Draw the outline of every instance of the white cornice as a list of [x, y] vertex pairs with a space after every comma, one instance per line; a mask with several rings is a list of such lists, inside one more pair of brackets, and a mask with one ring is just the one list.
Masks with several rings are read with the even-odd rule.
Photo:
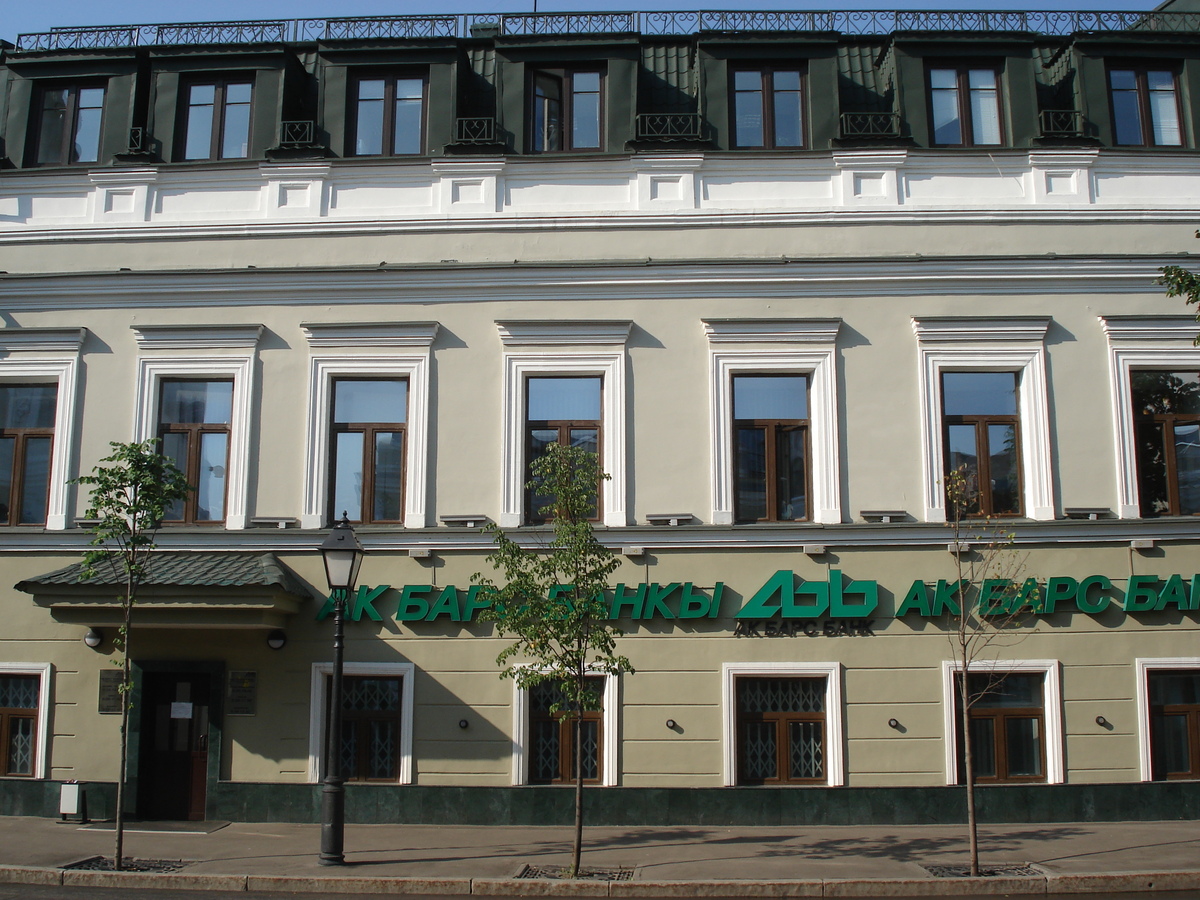
[[145, 350], [159, 350], [239, 348], [243, 349], [256, 347], [264, 326], [260, 324], [197, 325], [136, 325], [130, 326], [134, 332], [139, 348]]
[[502, 343], [506, 346], [553, 345], [622, 345], [627, 341], [632, 325], [631, 321], [607, 320], [603, 321], [537, 320], [519, 321], [496, 321]]
[[704, 319], [703, 324], [710, 343], [782, 342], [795, 343], [820, 343], [831, 344], [835, 342], [841, 323], [841, 319]]
[[420, 322], [404, 323], [384, 322], [312, 323], [302, 322], [300, 326], [310, 346], [316, 348], [347, 347], [351, 346], [369, 348], [394, 347], [428, 347], [432, 345], [439, 327], [438, 322]]
[[78, 353], [88, 333], [86, 328], [14, 328], [0, 330], [0, 352], [7, 353], [22, 351], [55, 352], [67, 352]]
[[1200, 329], [1195, 316], [1102, 316], [1098, 317], [1110, 342], [1115, 344], [1132, 341], [1143, 343], [1149, 341], [1153, 342], [1176, 341], [1192, 347]]
[[1050, 317], [927, 317], [917, 318], [912, 319], [914, 333], [922, 343], [994, 342], [1003, 341], [1042, 343], [1050, 322]]

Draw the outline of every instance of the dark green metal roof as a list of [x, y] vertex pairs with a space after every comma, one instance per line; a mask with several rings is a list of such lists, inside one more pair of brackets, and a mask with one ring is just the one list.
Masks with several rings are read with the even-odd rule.
[[[155, 551], [150, 554], [147, 573], [140, 583], [148, 587], [275, 587], [301, 598], [308, 599], [314, 596], [313, 592], [273, 554], [237, 552], [228, 553]], [[82, 562], [19, 582], [15, 588], [29, 594], [51, 586], [100, 586], [123, 585], [125, 581], [123, 569], [115, 560], [112, 566], [101, 562], [92, 578], [83, 578], [84, 566]]]

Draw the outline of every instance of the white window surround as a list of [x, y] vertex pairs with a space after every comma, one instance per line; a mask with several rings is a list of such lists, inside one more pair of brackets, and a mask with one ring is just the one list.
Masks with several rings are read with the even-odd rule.
[[[385, 356], [315, 356], [311, 358], [304, 501], [301, 528], [325, 528], [336, 511], [327, 510], [329, 499], [330, 433], [334, 379], [342, 377], [387, 377], [406, 380], [408, 384], [408, 406], [406, 416], [406, 446], [403, 524], [407, 528], [426, 527], [430, 348], [436, 328], [435, 324], [420, 343], [386, 344], [406, 348], [406, 352]], [[322, 331], [323, 337], [309, 339], [313, 346], [332, 346], [335, 339], [344, 344], [350, 333], [335, 338]], [[367, 346], [382, 346], [378, 331], [372, 336], [360, 331]]]
[[628, 525], [626, 490], [626, 342], [633, 323], [626, 321], [549, 321], [497, 322], [501, 340], [505, 350], [502, 408], [502, 493], [499, 526], [516, 528], [525, 522], [525, 382], [529, 377], [563, 375], [599, 375], [602, 380], [602, 417], [600, 463], [610, 478], [603, 483], [601, 500], [603, 524], [612, 528]]
[[[712, 446], [711, 492], [713, 525], [734, 524], [733, 404], [732, 379], [738, 373], [773, 373], [808, 374], [810, 473], [812, 489], [812, 522], [835, 525], [842, 522], [838, 422], [838, 404], [835, 356], [840, 320], [709, 320], [703, 322], [710, 346], [710, 398]], [[789, 348], [753, 349], [741, 346], [748, 343], [791, 344]]]
[[[57, 383], [56, 409], [51, 454], [50, 485], [45, 526], [47, 530], [63, 530], [68, 527], [69, 480], [73, 472], [80, 351], [87, 332], [86, 329], [0, 329], [0, 353], [10, 354], [0, 361], [0, 383]], [[40, 354], [26, 359], [26, 353]]]
[[1200, 657], [1173, 657], [1171, 658], [1136, 658], [1135, 665], [1137, 682], [1136, 695], [1140, 777], [1142, 781], [1153, 781], [1150, 723], [1149, 675], [1152, 671], [1200, 669]]
[[1036, 520], [1055, 519], [1045, 345], [1044, 340], [1051, 320], [1045, 317], [1013, 318], [912, 318], [919, 351], [919, 382], [924, 478], [924, 520], [931, 523], [947, 521], [943, 483], [944, 453], [941, 378], [942, 372], [1018, 372], [1018, 407], [1021, 435], [1022, 476], [1024, 517]]
[[1193, 343], [1197, 330], [1196, 319], [1190, 316], [1150, 317], [1100, 316], [1108, 341], [1117, 466], [1117, 498], [1116, 511], [1119, 518], [1141, 518], [1137, 473], [1137, 456], [1131, 380], [1133, 370], [1191, 370], [1200, 368], [1200, 349]]
[[727, 662], [722, 665], [723, 773], [723, 785], [737, 786], [737, 711], [736, 680], [740, 677], [822, 677], [826, 678], [825, 701], [825, 746], [827, 786], [836, 787], [845, 784], [844, 755], [844, 724], [842, 669], [840, 662]]
[[[614, 786], [618, 784], [618, 768], [617, 761], [619, 742], [618, 738], [619, 680], [615, 674], [597, 674], [605, 680], [602, 695], [602, 735], [600, 779], [601, 786]], [[529, 744], [529, 691], [518, 688], [514, 680], [513, 714], [512, 783], [517, 786], [528, 784], [528, 767], [525, 751]]]
[[[39, 684], [35, 754], [32, 778], [43, 779], [47, 777], [49, 751], [51, 699], [50, 695], [52, 666], [48, 663], [0, 662], [0, 675], [33, 675], [39, 677]], [[26, 776], [12, 776], [22, 778]]]
[[165, 379], [232, 379], [233, 389], [226, 499], [225, 528], [238, 531], [247, 527], [248, 481], [251, 423], [251, 398], [254, 392], [254, 355], [231, 356], [140, 357], [139, 362], [134, 440], [142, 441], [157, 437], [158, 413], [161, 382]]
[[[975, 661], [970, 664], [968, 671], [974, 673], [1037, 673], [1043, 675], [1043, 712], [1045, 763], [1045, 784], [1062, 784], [1065, 779], [1063, 722], [1060, 665], [1058, 660], [999, 660]], [[942, 666], [945, 749], [945, 776], [947, 785], [958, 785], [958, 718], [955, 700], [956, 695], [955, 676], [964, 669], [960, 661], [944, 660]]]
[[[411, 663], [364, 663], [355, 662], [343, 664], [343, 675], [358, 676], [401, 677], [400, 750], [400, 767], [399, 784], [411, 784], [413, 779], [413, 760], [412, 755], [413, 737], [414, 683], [415, 665]], [[318, 783], [323, 776], [321, 763], [325, 755], [325, 686], [333, 671], [333, 663], [329, 662], [312, 663], [310, 694], [309, 754], [307, 775], [309, 783]]]

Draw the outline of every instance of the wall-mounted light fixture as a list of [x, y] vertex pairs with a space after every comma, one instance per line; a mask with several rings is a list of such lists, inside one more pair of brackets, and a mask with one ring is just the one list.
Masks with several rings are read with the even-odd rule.
[[268, 646], [273, 650], [280, 650], [287, 644], [287, 635], [283, 630], [275, 629], [268, 633], [266, 640]]
[[1110, 723], [1108, 721], [1104, 716], [1098, 715], [1095, 719], [1096, 724], [1102, 727], [1108, 727]]
[[469, 724], [468, 720], [464, 718], [458, 721], [458, 727], [464, 730], [468, 728]]
[[83, 641], [90, 649], [96, 649], [103, 643], [103, 636], [102, 632], [94, 628], [90, 628], [83, 637]]
[[889, 718], [887, 725], [891, 728], [896, 729], [900, 729], [900, 722], [895, 718]]
[[673, 719], [668, 719], [665, 724], [667, 728], [674, 730], [677, 726], [677, 722]]

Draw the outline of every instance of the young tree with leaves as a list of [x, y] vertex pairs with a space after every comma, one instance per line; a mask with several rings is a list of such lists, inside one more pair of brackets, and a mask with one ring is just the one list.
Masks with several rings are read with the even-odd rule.
[[560, 697], [550, 711], [565, 716], [574, 732], [574, 762], [575, 811], [573, 853], [570, 878], [579, 875], [584, 803], [583, 712], [601, 709], [601, 699], [588, 683], [588, 676], [634, 672], [628, 660], [616, 653], [616, 640], [623, 632], [610, 622], [606, 592], [620, 560], [595, 538], [591, 518], [596, 508], [598, 485], [608, 477], [600, 468], [596, 454], [573, 446], [550, 444], [545, 455], [531, 463], [530, 493], [551, 500], [538, 513], [553, 518], [553, 539], [535, 548], [526, 548], [493, 524], [484, 529], [494, 537], [495, 549], [487, 560], [502, 579], [498, 582], [478, 572], [472, 580], [491, 590], [491, 604], [481, 616], [495, 623], [499, 635], [516, 639], [497, 656], [503, 677], [512, 678], [523, 691], [549, 681], [561, 689]]
[[977, 767], [971, 737], [971, 709], [986, 697], [1000, 692], [1005, 674], [986, 666], [987, 651], [1001, 639], [1013, 636], [1012, 627], [1022, 625], [1025, 607], [1040, 608], [1041, 592], [1035, 578], [1017, 582], [1025, 560], [1015, 549], [1015, 534], [995, 528], [987, 517], [976, 519], [968, 517], [978, 506], [977, 474], [964, 465], [948, 473], [945, 479], [946, 498], [954, 546], [954, 562], [957, 578], [952, 594], [957, 608], [950, 606], [947, 634], [958, 671], [955, 680], [957, 713], [966, 795], [971, 877], [980, 875], [976, 786]]
[[[1200, 304], [1200, 275], [1179, 266], [1166, 266], [1161, 269], [1162, 277], [1158, 279], [1158, 283], [1167, 287], [1166, 296], [1171, 297], [1184, 296], [1186, 304]], [[1200, 335], [1195, 342], [1200, 345]], [[1196, 315], [1200, 320], [1200, 310]], [[1200, 239], [1200, 230], [1196, 235]]]
[[114, 868], [123, 869], [124, 810], [132, 694], [130, 647], [133, 608], [141, 584], [147, 576], [150, 555], [155, 548], [154, 536], [164, 516], [173, 505], [186, 499], [192, 488], [173, 462], [159, 453], [156, 438], [139, 443], [111, 443], [112, 453], [100, 461], [111, 464], [93, 467], [92, 474], [76, 478], [74, 482], [91, 488], [90, 497], [85, 517], [96, 522], [90, 528], [92, 549], [85, 552], [83, 579], [94, 577], [104, 566], [123, 577], [125, 585], [121, 596], [122, 620], [114, 646], [120, 657], [112, 662], [121, 667], [122, 676], [119, 688], [121, 697], [120, 750], [116, 803]]

